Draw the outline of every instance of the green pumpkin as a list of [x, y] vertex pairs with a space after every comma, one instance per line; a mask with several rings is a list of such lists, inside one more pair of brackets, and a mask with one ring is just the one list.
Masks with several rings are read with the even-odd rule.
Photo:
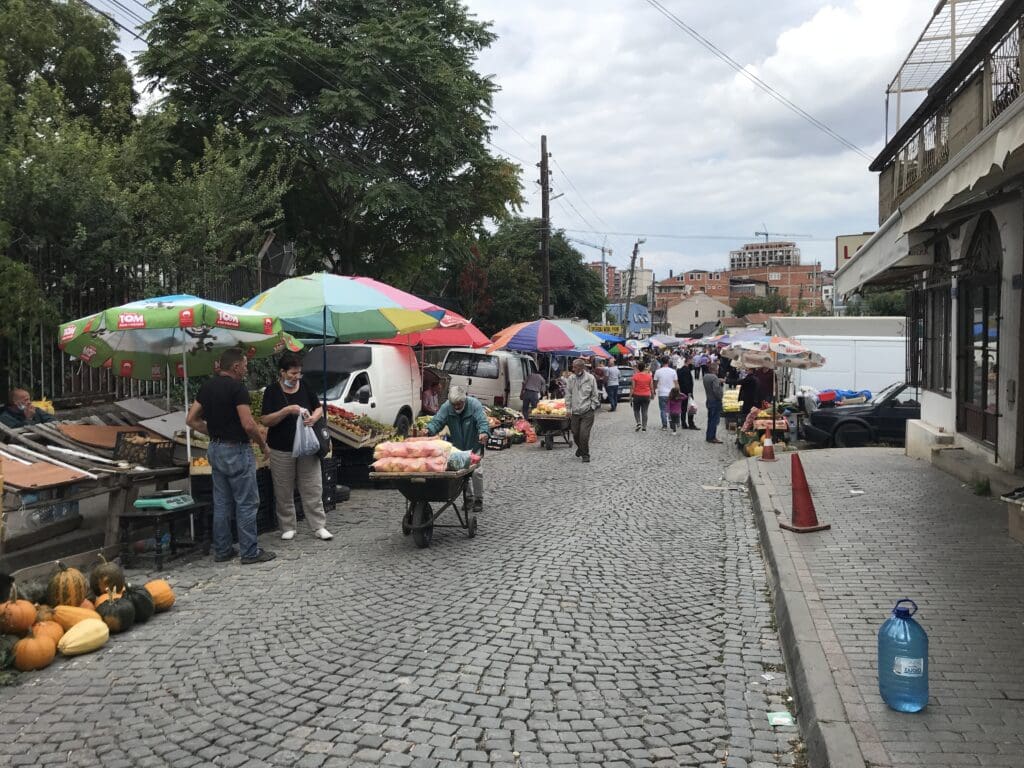
[[0, 634], [0, 670], [4, 670], [13, 666], [14, 658], [14, 650], [15, 646], [22, 638], [15, 635], [5, 634]]
[[48, 584], [46, 580], [40, 579], [32, 579], [30, 580], [17, 582], [17, 590], [20, 597], [36, 604], [47, 604], [48, 598]]
[[94, 566], [90, 574], [90, 584], [93, 594], [97, 596], [104, 594], [111, 589], [119, 592], [125, 588], [125, 578], [123, 570], [115, 563], [107, 561], [101, 553], [98, 557], [101, 562]]
[[111, 597], [97, 607], [96, 611], [109, 629], [111, 634], [115, 634], [126, 631], [135, 624], [135, 609], [131, 600], [122, 596], [114, 596], [111, 592]]
[[135, 619], [136, 623], [145, 623], [152, 617], [155, 612], [155, 604], [153, 599], [148, 590], [142, 587], [136, 587], [129, 584], [125, 587], [124, 599], [130, 600], [134, 607], [135, 611]]

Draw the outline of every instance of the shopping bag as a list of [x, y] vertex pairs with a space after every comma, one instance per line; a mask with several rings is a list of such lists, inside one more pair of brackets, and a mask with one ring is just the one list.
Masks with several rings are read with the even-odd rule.
[[292, 457], [299, 457], [315, 455], [320, 451], [320, 442], [315, 431], [312, 427], [307, 426], [302, 422], [308, 415], [308, 411], [302, 410], [296, 417], [296, 422], [295, 437], [293, 442]]

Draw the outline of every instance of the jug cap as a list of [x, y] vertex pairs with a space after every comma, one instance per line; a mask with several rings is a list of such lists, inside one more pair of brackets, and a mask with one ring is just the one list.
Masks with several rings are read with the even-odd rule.
[[[904, 598], [897, 602], [893, 610], [893, 615], [901, 619], [908, 619], [917, 612], [918, 608], [917, 604], [912, 600], [908, 598]], [[913, 608], [913, 610], [902, 605], [904, 603], [909, 603]]]

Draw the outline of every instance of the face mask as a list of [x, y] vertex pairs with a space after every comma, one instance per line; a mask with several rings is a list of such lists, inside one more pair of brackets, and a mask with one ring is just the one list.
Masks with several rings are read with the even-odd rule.
[[288, 391], [296, 391], [299, 385], [299, 380], [295, 380], [284, 379], [282, 382], [282, 388]]
[[18, 411], [24, 412], [27, 408], [26, 404], [21, 403], [17, 404]]

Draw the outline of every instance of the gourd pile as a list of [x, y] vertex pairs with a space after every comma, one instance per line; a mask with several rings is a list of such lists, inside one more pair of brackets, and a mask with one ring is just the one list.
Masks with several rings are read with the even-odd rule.
[[43, 669], [52, 663], [58, 652], [66, 657], [97, 651], [108, 642], [110, 635], [126, 631], [136, 624], [148, 621], [154, 614], [170, 609], [175, 601], [174, 592], [165, 580], [155, 579], [139, 587], [126, 583], [123, 569], [100, 556], [100, 561], [91, 571], [88, 579], [81, 571], [58, 562], [56, 571], [46, 583], [30, 582], [20, 590], [14, 585], [8, 600], [0, 604], [0, 671], [12, 667], [22, 672]]
[[444, 440], [428, 437], [411, 437], [404, 440], [384, 442], [375, 446], [374, 455], [375, 461], [370, 466], [377, 472], [416, 473], [436, 473], [461, 470], [477, 464], [480, 459], [479, 455], [468, 451], [457, 451], [452, 444]]
[[540, 400], [532, 412], [534, 415], [545, 416], [567, 416], [566, 404], [564, 399], [550, 400]]

